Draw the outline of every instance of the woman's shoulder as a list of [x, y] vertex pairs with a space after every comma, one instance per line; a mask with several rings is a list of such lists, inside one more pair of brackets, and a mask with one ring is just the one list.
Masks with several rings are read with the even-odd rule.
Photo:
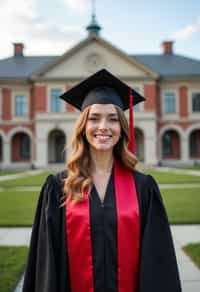
[[143, 173], [143, 172], [138, 170], [134, 170], [133, 173], [134, 178], [136, 182], [147, 185], [152, 185], [156, 184], [156, 182], [154, 178], [154, 177], [149, 174]]

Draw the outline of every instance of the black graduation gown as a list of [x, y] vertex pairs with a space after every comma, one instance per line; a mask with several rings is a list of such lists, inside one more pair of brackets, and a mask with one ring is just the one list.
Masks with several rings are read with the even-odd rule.
[[[47, 179], [41, 190], [33, 226], [29, 255], [24, 280], [23, 292], [70, 292], [70, 284], [65, 217], [65, 207], [60, 207], [60, 199], [63, 195], [62, 191], [63, 185], [63, 178], [66, 177], [66, 172], [62, 172], [55, 175], [50, 175]], [[150, 176], [134, 171], [133, 174], [135, 182], [138, 198], [140, 214], [140, 250], [139, 283], [138, 292], [180, 292], [181, 290], [177, 264], [173, 244], [166, 213], [158, 187], [154, 179]], [[112, 172], [109, 180], [104, 201], [102, 205], [95, 186], [92, 187], [90, 202], [90, 218], [94, 283], [94, 292], [106, 291], [117, 292], [117, 236], [115, 194], [114, 187], [114, 176]]]

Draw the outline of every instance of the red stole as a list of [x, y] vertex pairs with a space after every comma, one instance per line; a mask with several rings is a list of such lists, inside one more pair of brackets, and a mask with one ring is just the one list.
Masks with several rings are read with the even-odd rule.
[[[114, 178], [116, 202], [117, 214], [117, 246], [118, 276], [118, 292], [137, 292], [137, 284], [139, 260], [139, 242], [140, 234], [139, 213], [139, 209], [135, 185], [132, 173], [128, 170], [120, 165], [115, 160], [114, 167]], [[67, 198], [66, 207], [66, 229], [69, 263], [71, 290], [73, 292], [94, 292], [94, 288], [92, 254], [91, 234], [90, 227], [89, 204], [89, 198], [87, 193], [84, 202], [73, 205], [69, 197]]]

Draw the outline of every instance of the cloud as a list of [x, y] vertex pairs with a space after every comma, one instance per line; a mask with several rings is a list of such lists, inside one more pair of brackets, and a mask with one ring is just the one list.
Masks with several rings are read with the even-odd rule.
[[19, 0], [15, 2], [11, 0], [3, 1], [5, 0], [1, 0], [0, 19], [0, 25], [1, 45], [0, 58], [14, 54], [13, 53], [12, 43], [17, 42], [23, 42], [25, 45], [25, 54], [45, 55], [60, 54], [62, 53], [77, 42], [82, 38], [82, 30], [78, 27], [74, 26], [58, 27], [43, 19], [39, 13], [38, 6], [38, 0]]
[[172, 38], [176, 40], [187, 40], [191, 38], [195, 33], [200, 31], [200, 21], [199, 19], [196, 23], [192, 24], [190, 24], [179, 30], [175, 32], [171, 35], [171, 39]]
[[79, 13], [83, 13], [87, 12], [90, 6], [91, 1], [89, 0], [64, 0], [65, 6], [66, 4], [68, 8], [69, 7], [76, 11], [81, 12]]

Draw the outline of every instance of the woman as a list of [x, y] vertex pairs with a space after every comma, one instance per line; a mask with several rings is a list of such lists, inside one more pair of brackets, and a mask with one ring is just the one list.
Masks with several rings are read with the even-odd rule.
[[134, 104], [144, 100], [140, 95], [105, 70], [101, 70], [60, 97], [82, 111], [76, 125], [72, 139], [72, 154], [68, 162], [68, 170], [48, 177], [41, 191], [32, 234], [28, 263], [26, 271], [23, 291], [52, 292], [109, 292], [177, 292], [181, 291], [176, 259], [167, 217], [157, 184], [151, 176], [142, 174], [136, 170], [137, 159], [127, 146], [135, 148], [133, 142], [129, 137], [128, 125], [123, 111], [129, 107], [129, 100], [128, 95], [129, 91], [133, 93]]

